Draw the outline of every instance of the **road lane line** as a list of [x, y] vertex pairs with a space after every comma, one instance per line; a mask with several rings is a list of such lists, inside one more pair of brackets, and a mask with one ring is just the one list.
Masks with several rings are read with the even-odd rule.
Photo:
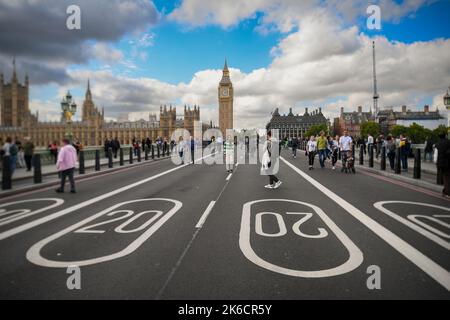
[[401, 254], [449, 291], [450, 291], [450, 273], [411, 245], [377, 222], [369, 217], [364, 213], [348, 202], [330, 190], [289, 162], [282, 157], [281, 158], [282, 161], [306, 180], [349, 213], [376, 234], [387, 243]]
[[[3, 240], [17, 234], [30, 229], [37, 226], [58, 218], [88, 206], [121, 193], [127, 191], [136, 187], [154, 180], [163, 176], [171, 173], [191, 165], [189, 164], [184, 164], [156, 175], [137, 182], [120, 188], [102, 195], [96, 197], [73, 206], [45, 217], [36, 220], [14, 228], [4, 232], [0, 233], [0, 240]], [[201, 158], [204, 159], [205, 157]]]
[[200, 229], [202, 228], [204, 223], [206, 220], [208, 216], [212, 210], [216, 202], [217, 201], [211, 201], [209, 205], [208, 206], [197, 224], [195, 228]]
[[231, 173], [227, 176], [226, 181], [229, 181], [231, 178], [233, 174]]

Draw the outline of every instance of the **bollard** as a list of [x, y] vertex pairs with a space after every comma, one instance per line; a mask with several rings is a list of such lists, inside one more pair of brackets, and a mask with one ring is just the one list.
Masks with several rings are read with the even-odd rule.
[[119, 156], [120, 160], [119, 158], [120, 164], [119, 162], [120, 166], [124, 166], [124, 153], [123, 148], [120, 148], [119, 152]]
[[109, 148], [108, 151], [108, 168], [113, 168], [113, 157], [112, 148]]
[[140, 146], [137, 150], [137, 161], [140, 162], [142, 161], [141, 156], [141, 149]]
[[82, 149], [79, 153], [79, 174], [81, 175], [85, 174], [85, 159], [84, 152]]
[[12, 178], [11, 173], [10, 156], [4, 156], [3, 159], [3, 165], [2, 184], [2, 189], [4, 190], [8, 190], [12, 189]]
[[359, 159], [359, 164], [362, 165], [364, 164], [364, 153], [363, 146], [360, 146]]
[[41, 155], [39, 154], [35, 154], [33, 157], [34, 175], [33, 179], [35, 184], [39, 184], [42, 183], [42, 172], [41, 159]]
[[160, 146], [158, 143], [157, 148], [157, 157], [160, 158]]
[[155, 158], [155, 153], [154, 146], [152, 143], [151, 148], [151, 157], [153, 161]]
[[352, 143], [352, 156], [355, 157], [356, 157], [356, 152], [355, 154], [356, 148], [355, 143]]
[[441, 168], [437, 168], [437, 182], [436, 180], [437, 185], [444, 185], [443, 176], [443, 172]]
[[400, 152], [400, 148], [398, 148], [396, 149], [395, 158], [395, 166], [394, 164], [395, 170], [395, 174], [401, 174], [401, 165]]
[[133, 149], [131, 146], [129, 149], [129, 164], [133, 164]]
[[149, 159], [149, 149], [147, 145], [145, 145], [145, 161], [148, 161]]
[[380, 164], [380, 170], [385, 171], [386, 169], [386, 147], [382, 147], [381, 161]]
[[416, 149], [414, 161], [414, 170], [413, 175], [414, 179], [421, 179], [421, 151], [420, 149]]
[[170, 147], [171, 146], [167, 145], [167, 157], [170, 157], [171, 152]]
[[369, 148], [369, 167], [372, 168], [374, 167], [374, 148], [372, 144]]
[[100, 163], [100, 150], [96, 150], [95, 155], [95, 171], [100, 171], [101, 168]]

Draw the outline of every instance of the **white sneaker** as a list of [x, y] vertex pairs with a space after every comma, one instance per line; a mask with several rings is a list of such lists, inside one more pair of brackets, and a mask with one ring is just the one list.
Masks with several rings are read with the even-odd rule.
[[337, 168], [333, 167], [332, 170], [335, 170]]
[[265, 188], [268, 189], [272, 189], [275, 187], [273, 185], [269, 184], [270, 185], [266, 185]]
[[279, 181], [274, 185], [273, 189], [277, 189], [283, 184], [281, 183], [283, 182]]

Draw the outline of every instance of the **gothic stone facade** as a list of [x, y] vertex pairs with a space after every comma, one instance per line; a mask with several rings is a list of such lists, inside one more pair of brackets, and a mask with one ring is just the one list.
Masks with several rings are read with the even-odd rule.
[[[89, 82], [82, 108], [82, 121], [72, 123], [73, 138], [88, 146], [102, 145], [105, 139], [117, 137], [123, 144], [130, 144], [133, 138], [142, 139], [149, 137], [154, 140], [158, 137], [170, 139], [172, 132], [178, 128], [184, 128], [192, 132], [194, 121], [200, 121], [200, 107], [195, 106], [193, 110], [185, 106], [184, 115], [184, 121], [177, 120], [176, 108], [164, 106], [160, 108], [160, 122], [156, 124], [151, 115], [149, 121], [144, 120], [133, 122], [105, 122], [104, 110], [100, 111], [95, 105], [90, 88]], [[54, 141], [60, 142], [65, 136], [67, 127], [64, 114], [62, 114], [60, 122], [40, 122], [38, 112], [35, 116], [29, 109], [29, 84], [27, 76], [24, 85], [19, 83], [14, 69], [11, 83], [4, 84], [3, 74], [0, 78], [0, 138], [4, 140], [8, 137], [16, 138], [23, 141], [24, 137], [29, 137], [36, 146], [43, 147]]]
[[320, 124], [328, 125], [328, 121], [322, 112], [321, 108], [310, 113], [308, 111], [307, 107], [303, 115], [294, 115], [291, 107], [288, 115], [280, 115], [278, 107], [272, 114], [272, 118], [268, 125], [267, 124], [267, 129], [271, 130], [278, 129], [280, 138], [284, 138], [286, 137], [291, 138], [295, 137], [306, 138], [305, 135], [310, 128], [315, 125], [322, 125]]

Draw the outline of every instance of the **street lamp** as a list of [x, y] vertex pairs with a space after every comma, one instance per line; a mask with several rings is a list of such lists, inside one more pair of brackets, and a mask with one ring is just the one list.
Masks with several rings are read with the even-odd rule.
[[448, 119], [448, 125], [447, 123], [449, 137], [450, 139], [450, 93], [449, 95], [450, 86], [449, 89], [443, 99], [444, 101], [444, 105], [446, 106]]
[[67, 125], [66, 134], [66, 138], [67, 138], [72, 142], [73, 139], [72, 124], [73, 123], [72, 118], [76, 112], [77, 108], [77, 106], [72, 98], [72, 96], [69, 91], [68, 91], [66, 95], [63, 99], [61, 103], [61, 107], [63, 115], [63, 117], [65, 120]]

